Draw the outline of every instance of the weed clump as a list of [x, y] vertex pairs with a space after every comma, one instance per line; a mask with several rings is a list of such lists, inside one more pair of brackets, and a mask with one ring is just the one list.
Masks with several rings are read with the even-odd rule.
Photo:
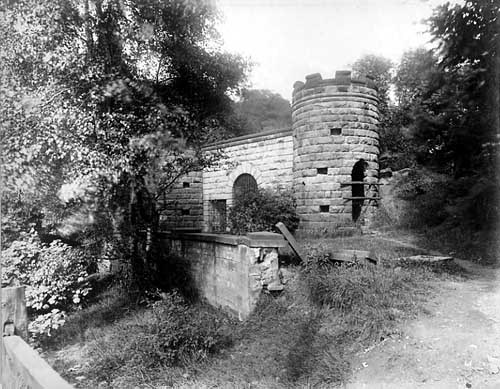
[[89, 355], [93, 366], [88, 370], [95, 373], [97, 380], [109, 380], [130, 369], [139, 366], [144, 369], [148, 369], [171, 366], [182, 366], [189, 363], [203, 360], [210, 354], [215, 353], [231, 343], [230, 330], [232, 322], [225, 314], [207, 306], [196, 306], [190, 305], [176, 291], [164, 295], [162, 300], [152, 303], [149, 309], [137, 313], [129, 320], [120, 322], [115, 325], [112, 333], [105, 333], [92, 344], [89, 351]]
[[336, 265], [329, 261], [327, 255], [313, 251], [305, 265], [303, 274], [307, 285], [311, 301], [318, 306], [329, 309], [336, 313], [340, 322], [339, 328], [342, 332], [342, 338], [357, 341], [378, 341], [395, 332], [399, 321], [417, 312], [419, 304], [423, 299], [423, 294], [426, 290], [425, 281], [429, 276], [430, 270], [424, 267], [415, 268], [384, 265], [384, 264], [363, 266], [357, 264], [351, 265]]

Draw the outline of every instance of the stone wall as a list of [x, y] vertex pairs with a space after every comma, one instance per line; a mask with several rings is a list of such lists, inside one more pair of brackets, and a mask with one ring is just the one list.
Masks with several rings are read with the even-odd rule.
[[225, 157], [218, 165], [203, 172], [203, 207], [204, 231], [210, 231], [215, 210], [212, 201], [226, 201], [226, 210], [233, 205], [233, 184], [240, 175], [246, 173], [252, 175], [255, 179], [259, 188], [292, 189], [293, 140], [291, 130], [272, 131], [236, 138], [210, 146], [205, 150], [222, 150]]
[[162, 199], [165, 206], [166, 210], [161, 216], [161, 227], [166, 230], [175, 229], [182, 229], [196, 231], [201, 231], [203, 223], [202, 178], [202, 171], [197, 172], [192, 172], [187, 175], [182, 177], [175, 182], [170, 192]]
[[377, 128], [378, 122], [378, 101], [376, 92], [371, 81], [367, 79], [352, 79], [350, 72], [337, 72], [334, 79], [323, 80], [320, 74], [306, 76], [306, 83], [296, 82], [294, 86], [292, 112], [294, 144], [293, 161], [294, 192], [297, 199], [297, 211], [301, 219], [298, 233], [328, 232], [344, 222], [349, 223], [352, 218], [352, 186], [345, 183], [352, 182], [351, 173], [356, 162], [363, 160], [367, 163], [364, 181], [377, 183], [379, 144]]
[[[259, 188], [292, 189], [293, 140], [291, 130], [275, 130], [235, 138], [210, 145], [203, 150], [208, 153], [219, 153], [221, 158], [217, 165], [202, 172], [194, 172], [177, 180], [171, 192], [164, 197], [163, 201], [166, 206], [166, 211], [162, 217], [162, 229], [167, 230], [176, 229], [198, 231], [215, 231], [214, 217], [225, 218], [229, 209], [233, 203], [233, 184], [240, 175], [245, 173], [253, 175]], [[223, 229], [216, 232], [227, 232]]]
[[23, 339], [18, 336], [7, 336], [2, 339], [0, 350], [2, 354], [2, 364], [0, 368], [0, 387], [7, 389], [73, 389], [73, 387], [64, 380], [41, 358], [39, 354], [28, 345]]
[[263, 288], [279, 289], [280, 284], [278, 261], [278, 247], [284, 247], [286, 243], [280, 234], [264, 233], [251, 233], [245, 236], [241, 236], [214, 234], [161, 234], [163, 248], [170, 253], [189, 261], [191, 276], [198, 293], [214, 306], [224, 307], [241, 319], [245, 319], [251, 312], [256, 304]]
[[[313, 74], [306, 77], [306, 82], [295, 82], [292, 105], [292, 130], [279, 130], [260, 133], [232, 139], [205, 147], [205, 152], [221, 152], [223, 157], [217, 165], [200, 173], [194, 173], [180, 180], [166, 200], [169, 209], [164, 226], [168, 229], [177, 228], [187, 228], [215, 232], [227, 232], [227, 212], [233, 204], [233, 189], [236, 179], [243, 174], [251, 174], [260, 188], [292, 189], [297, 201], [297, 212], [300, 217], [299, 234], [309, 235], [334, 233], [338, 226], [351, 225], [356, 221], [360, 226], [372, 216], [373, 207], [362, 207], [368, 203], [365, 197], [378, 197], [377, 185], [367, 186], [378, 182], [378, 167], [379, 144], [378, 125], [379, 119], [377, 94], [373, 81], [367, 78], [352, 78], [350, 71], [336, 72], [335, 78], [323, 80], [320, 74]], [[364, 166], [360, 175], [353, 176], [356, 166]], [[352, 184], [352, 180], [363, 183]]]

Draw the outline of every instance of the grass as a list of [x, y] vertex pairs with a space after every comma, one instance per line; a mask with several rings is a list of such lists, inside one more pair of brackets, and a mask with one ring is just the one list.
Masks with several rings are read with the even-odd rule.
[[[460, 276], [454, 267], [425, 266], [389, 260], [393, 258], [421, 253], [415, 247], [368, 236], [355, 236], [347, 238], [325, 240], [319, 245], [309, 245], [308, 251], [316, 258], [333, 249], [350, 248], [373, 250], [380, 264], [372, 267], [337, 267], [315, 268], [312, 260], [307, 268], [288, 265], [289, 280], [282, 294], [263, 294], [253, 314], [244, 323], [237, 323], [220, 311], [199, 303], [188, 305], [175, 300], [165, 309], [155, 312], [154, 307], [127, 303], [126, 295], [120, 289], [109, 289], [94, 304], [74, 314], [54, 339], [47, 356], [51, 363], [78, 388], [157, 388], [162, 386], [184, 388], [264, 388], [331, 387], [347, 380], [350, 374], [349, 364], [353, 354], [389, 336], [400, 333], [405, 321], [418, 315], [434, 281]], [[165, 354], [186, 344], [186, 337], [188, 345], [180, 358], [169, 359]], [[204, 340], [214, 347], [200, 347]], [[172, 340], [171, 333], [178, 334]]]

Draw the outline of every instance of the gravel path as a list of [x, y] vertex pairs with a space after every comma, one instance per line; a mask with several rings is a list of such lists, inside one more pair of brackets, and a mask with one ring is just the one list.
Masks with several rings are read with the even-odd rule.
[[500, 269], [480, 267], [460, 260], [454, 260], [471, 272], [471, 277], [463, 281], [445, 281], [436, 286], [438, 291], [426, 307], [428, 312], [415, 321], [407, 323], [402, 335], [389, 338], [375, 347], [356, 356], [354, 363], [355, 370], [351, 382], [345, 385], [345, 389], [355, 389], [368, 388], [372, 389], [429, 388], [463, 388], [500, 389]]

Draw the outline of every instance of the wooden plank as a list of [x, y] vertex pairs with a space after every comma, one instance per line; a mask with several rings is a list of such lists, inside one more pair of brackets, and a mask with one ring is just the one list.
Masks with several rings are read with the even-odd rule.
[[348, 182], [341, 182], [342, 187], [343, 186], [356, 185], [362, 185], [360, 184], [367, 185], [372, 185], [377, 186], [386, 185], [383, 183], [372, 183], [361, 181], [352, 181]]
[[298, 243], [288, 229], [282, 222], [279, 222], [275, 225], [287, 241], [294, 252], [299, 258], [301, 261], [305, 261], [305, 257]]
[[366, 262], [377, 264], [377, 261], [374, 256], [370, 251], [364, 250], [342, 249], [330, 253], [332, 260], [342, 262], [349, 262], [353, 263], [358, 262], [363, 262], [368, 261]]
[[445, 256], [425, 255], [415, 255], [413, 256], [398, 258], [400, 260], [409, 261], [420, 262], [429, 263], [444, 262], [453, 260], [454, 258], [450, 256]]
[[381, 197], [343, 197], [344, 200], [381, 200]]
[[3, 335], [18, 335], [26, 339], [28, 338], [28, 318], [25, 297], [25, 286], [18, 286], [16, 287], [8, 287], [2, 288], [2, 296], [1, 307], [2, 313], [1, 331], [8, 332]]

